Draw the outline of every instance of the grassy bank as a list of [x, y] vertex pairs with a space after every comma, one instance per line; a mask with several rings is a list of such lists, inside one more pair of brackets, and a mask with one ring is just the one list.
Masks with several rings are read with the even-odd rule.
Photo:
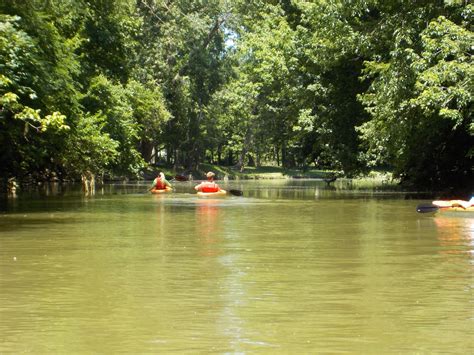
[[[178, 174], [183, 175], [187, 177], [191, 174], [194, 180], [198, 180], [205, 179], [205, 174], [209, 171], [213, 171], [220, 181], [226, 177], [231, 180], [243, 179], [248, 180], [275, 179], [328, 179], [333, 177], [344, 178], [343, 174], [339, 172], [328, 170], [323, 170], [312, 168], [304, 169], [286, 169], [276, 166], [247, 167], [241, 172], [238, 168], [208, 164], [201, 164], [198, 170], [193, 171], [181, 170], [176, 171], [171, 168], [161, 167], [157, 167], [148, 171], [145, 175], [145, 180], [155, 176], [159, 171], [163, 171], [167, 177], [171, 178]], [[356, 178], [356, 180], [360, 179], [364, 179], [384, 181], [397, 184], [392, 178], [392, 174], [387, 172], [369, 172], [371, 173]]]
[[187, 176], [190, 174], [197, 180], [205, 178], [205, 174], [209, 171], [213, 171], [216, 175], [218, 180], [226, 177], [231, 180], [242, 179], [277, 179], [300, 178], [326, 178], [334, 175], [334, 172], [314, 169], [301, 170], [297, 169], [285, 169], [281, 167], [272, 166], [252, 167], [245, 168], [242, 172], [238, 169], [231, 167], [208, 164], [201, 164], [198, 170], [188, 171], [190, 170], [174, 170], [168, 167], [157, 167], [147, 170], [144, 175], [145, 179], [149, 179], [150, 177], [155, 175], [160, 171], [164, 172], [167, 177], [173, 177], [177, 174]]

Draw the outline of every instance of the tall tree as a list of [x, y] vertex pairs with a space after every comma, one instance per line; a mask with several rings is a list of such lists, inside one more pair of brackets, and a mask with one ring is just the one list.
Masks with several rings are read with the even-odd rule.
[[77, 61], [73, 52], [77, 44], [75, 37], [64, 39], [55, 23], [51, 21], [50, 14], [34, 10], [37, 2], [30, 4], [14, 1], [4, 1], [0, 6], [0, 12], [7, 15], [0, 15], [0, 67], [2, 71], [0, 75], [0, 142], [2, 149], [0, 156], [1, 173], [3, 177], [13, 176], [40, 175], [47, 169], [54, 170], [58, 169], [57, 162], [51, 158], [58, 153], [67, 135], [58, 133], [57, 129], [67, 129], [71, 123], [71, 117], [78, 109], [78, 97], [73, 78], [77, 71]]
[[226, 4], [216, 0], [205, 2], [180, 1], [174, 2], [143, 0], [138, 3], [144, 19], [143, 36], [147, 45], [147, 53], [151, 68], [146, 75], [152, 77], [163, 89], [172, 118], [168, 122], [162, 139], [169, 155], [173, 157], [175, 165], [183, 164], [189, 168], [195, 168], [204, 155], [205, 151], [203, 143], [206, 139], [202, 135], [202, 130], [209, 118], [206, 112], [211, 96], [223, 81], [222, 60], [224, 53], [224, 25], [228, 15]]
[[400, 8], [394, 3], [379, 5], [377, 27], [393, 34], [391, 42], [384, 45], [388, 48], [383, 52], [374, 54], [372, 60], [366, 62], [365, 72], [371, 81], [370, 89], [360, 97], [372, 119], [359, 127], [366, 145], [369, 163], [387, 162], [395, 168], [395, 172], [406, 183], [420, 187], [439, 188], [472, 185], [473, 177], [472, 147], [473, 143], [472, 119], [473, 83], [472, 48], [473, 39], [472, 24], [473, 5], [450, 1], [445, 3], [418, 4], [414, 3]]

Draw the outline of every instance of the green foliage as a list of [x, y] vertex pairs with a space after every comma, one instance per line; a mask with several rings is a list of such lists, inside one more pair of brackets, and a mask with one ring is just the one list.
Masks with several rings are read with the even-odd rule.
[[125, 88], [120, 84], [115, 84], [101, 74], [91, 80], [89, 88], [82, 101], [82, 103], [86, 111], [96, 115], [103, 115], [105, 119], [104, 124], [104, 131], [115, 141], [119, 144], [117, 148], [119, 154], [113, 166], [113, 170], [122, 174], [129, 172], [135, 174], [137, 174], [144, 163], [136, 147], [139, 139], [139, 126], [133, 116], [133, 109], [128, 101]]
[[415, 97], [410, 100], [410, 105], [421, 110], [425, 115], [437, 114], [443, 118], [453, 121], [453, 129], [459, 128], [467, 118], [469, 106], [473, 101], [474, 71], [471, 49], [474, 42], [474, 33], [457, 25], [442, 16], [430, 23], [427, 29], [423, 31], [421, 37], [423, 48], [420, 58], [413, 65], [418, 73], [415, 85]]
[[142, 141], [147, 141], [157, 143], [158, 139], [162, 136], [164, 126], [171, 116], [166, 107], [166, 103], [162, 92], [158, 86], [151, 82], [146, 84], [142, 84], [134, 80], [132, 80], [127, 83], [125, 90], [125, 95], [128, 102], [133, 111], [133, 119], [140, 127], [140, 137]]
[[359, 128], [368, 149], [365, 157], [370, 164], [391, 163], [395, 168], [395, 172], [407, 182], [418, 186], [437, 187], [455, 180], [458, 185], [466, 185], [472, 176], [472, 99], [473, 76], [472, 53], [473, 33], [468, 29], [449, 20], [443, 15], [431, 20], [428, 26], [409, 41], [405, 41], [403, 45], [396, 45], [387, 61], [372, 61], [366, 63], [365, 73], [371, 80], [371, 85], [368, 91], [360, 96], [362, 102], [366, 107], [371, 119]]
[[213, 93], [217, 91], [227, 76], [226, 60], [224, 46], [224, 27], [229, 18], [228, 6], [224, 3], [218, 0], [201, 2], [181, 1], [174, 2], [148, 1], [139, 2], [138, 7], [143, 17], [141, 40], [144, 46], [138, 60], [141, 64], [137, 71], [137, 79], [141, 82], [155, 81], [162, 89], [171, 117], [164, 128], [160, 148], [166, 147], [169, 159], [173, 158], [175, 166], [184, 165], [189, 168], [195, 168], [205, 153], [206, 147], [215, 139], [205, 131], [211, 124], [212, 118], [208, 116], [210, 101]]
[[80, 119], [73, 134], [69, 136], [63, 151], [62, 151], [60, 160], [66, 170], [71, 174], [75, 174], [79, 175], [88, 172], [98, 175], [102, 174], [109, 170], [119, 156], [118, 148], [120, 143], [112, 139], [108, 133], [104, 132], [104, 127], [106, 124], [106, 117], [100, 114], [93, 115], [86, 115]]
[[[66, 116], [57, 111], [60, 106], [58, 97], [42, 100], [42, 96], [48, 85], [47, 80], [61, 74], [56, 72], [57, 66], [46, 65], [46, 59], [43, 50], [29, 34], [20, 28], [21, 18], [17, 16], [10, 16], [0, 15], [0, 67], [2, 71], [0, 78], [0, 144], [3, 148], [0, 157], [0, 164], [5, 168], [1, 171], [7, 176], [28, 174], [32, 170], [44, 169], [51, 161], [47, 161], [48, 155], [55, 150], [55, 144], [59, 141], [60, 131], [64, 131], [70, 128], [66, 122]], [[41, 112], [51, 112], [45, 115]], [[48, 93], [54, 96], [54, 92]]]
[[3, 0], [0, 4], [0, 152], [1, 177], [41, 176], [45, 170], [73, 176], [87, 172], [111, 175], [136, 175], [163, 152], [168, 163], [194, 170], [204, 162], [244, 166], [275, 162], [286, 168], [313, 164], [318, 168], [341, 170], [349, 176], [374, 167], [389, 168], [406, 183], [435, 188], [470, 184], [472, 173], [474, 123], [472, 119], [473, 72], [472, 55], [474, 7], [465, 1], [404, 1], [386, 0], [327, 1], [323, 0], [190, 1], [133, 0], [86, 1]]
[[138, 34], [140, 26], [140, 19], [135, 16], [135, 1], [127, 0], [110, 0], [106, 1], [93, 1], [87, 3], [87, 14], [84, 19], [82, 34], [85, 40], [81, 42], [81, 46], [80, 51], [82, 54], [83, 75], [86, 75], [85, 81], [98, 75], [102, 74], [110, 78], [121, 82], [126, 83], [130, 76], [135, 60], [137, 48], [137, 43], [135, 39]]
[[273, 149], [282, 150], [284, 164], [291, 164], [291, 158], [289, 154], [285, 154], [294, 142], [292, 130], [298, 118], [298, 94], [300, 87], [296, 73], [298, 64], [295, 54], [295, 34], [278, 7], [268, 5], [260, 15], [258, 27], [242, 35], [238, 43], [234, 61], [240, 66], [233, 79], [228, 83], [227, 87], [216, 95], [215, 100], [218, 107], [221, 99], [220, 112], [214, 112], [220, 116], [223, 122], [222, 126], [230, 140], [230, 150], [239, 154], [239, 164], [242, 168], [248, 153], [256, 157], [257, 163], [267, 154], [271, 154]]

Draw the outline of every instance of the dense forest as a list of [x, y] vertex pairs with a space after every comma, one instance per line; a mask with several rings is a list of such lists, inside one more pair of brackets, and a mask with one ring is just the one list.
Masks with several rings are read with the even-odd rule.
[[240, 168], [270, 164], [288, 167], [332, 169], [349, 176], [379, 168], [391, 171], [407, 186], [428, 189], [440, 189], [454, 186], [473, 187], [473, 96], [474, 6], [466, 0], [104, 0], [2, 0], [0, 4], [0, 177], [4, 185], [11, 177], [21, 181], [76, 179], [86, 176], [138, 176], [150, 164], [165, 164], [180, 169], [194, 170], [203, 162]]

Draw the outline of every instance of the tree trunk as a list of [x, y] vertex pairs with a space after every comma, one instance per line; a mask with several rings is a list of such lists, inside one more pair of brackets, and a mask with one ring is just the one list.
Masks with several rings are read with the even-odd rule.
[[261, 167], [261, 153], [259, 148], [257, 148], [256, 157], [255, 166], [258, 167], [256, 168]]
[[234, 164], [233, 159], [233, 154], [231, 150], [229, 150], [227, 158], [227, 164], [228, 166], [232, 166]]
[[153, 142], [147, 141], [142, 140], [140, 145], [140, 149], [142, 156], [147, 163], [151, 163], [153, 156], [153, 149], [154, 147]]
[[188, 130], [188, 135], [187, 139], [190, 143], [190, 148], [188, 152], [188, 156], [186, 162], [186, 166], [190, 169], [197, 170], [201, 159], [201, 142], [200, 123], [203, 121], [204, 117], [202, 100], [199, 96], [198, 101], [198, 112], [190, 116], [190, 124]]
[[217, 159], [218, 165], [222, 165], [222, 146], [220, 145], [218, 145], [217, 152]]
[[169, 146], [168, 146], [164, 149], [166, 149], [167, 163], [169, 165], [171, 165], [172, 160], [174, 152], [173, 151], [171, 147]]
[[214, 149], [212, 148], [210, 148], [210, 163], [213, 164], [215, 163], [214, 158]]
[[173, 153], [174, 155], [174, 169], [176, 170], [178, 169], [180, 165], [179, 150], [177, 149], [175, 149]]
[[248, 162], [248, 166], [255, 167], [256, 163], [255, 165], [255, 160], [252, 155], [253, 154], [248, 153], [250, 154], [247, 154]]
[[287, 168], [287, 150], [286, 143], [285, 141], [282, 145], [281, 150], [281, 156], [282, 166], [283, 168]]
[[251, 139], [251, 135], [250, 130], [248, 130], [245, 136], [245, 138], [243, 146], [239, 156], [239, 161], [238, 166], [240, 170], [242, 173], [245, 167], [245, 158], [247, 154], [248, 150], [248, 146], [250, 145]]

